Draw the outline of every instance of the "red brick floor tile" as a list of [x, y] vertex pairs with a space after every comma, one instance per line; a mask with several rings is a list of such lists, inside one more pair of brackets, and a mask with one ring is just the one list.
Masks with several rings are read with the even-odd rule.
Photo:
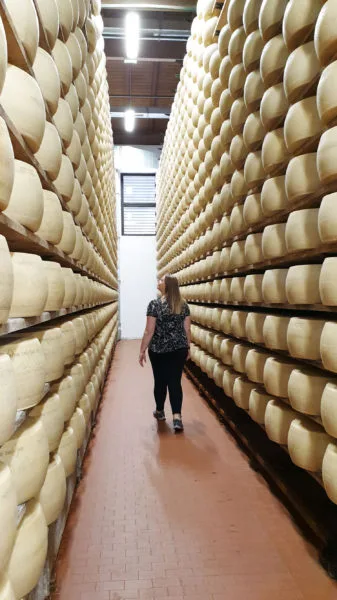
[[119, 346], [109, 375], [94, 434], [84, 463], [84, 476], [77, 491], [60, 550], [56, 573], [57, 589], [52, 600], [329, 600], [337, 600], [337, 587], [320, 568], [314, 550], [301, 536], [282, 504], [274, 497], [261, 477], [250, 469], [248, 461], [189, 382], [184, 380], [185, 400], [184, 404], [185, 434], [177, 437], [172, 433], [170, 421], [159, 427], [152, 419], [152, 382], [150, 368], [140, 369], [137, 364], [138, 342], [121, 342]]

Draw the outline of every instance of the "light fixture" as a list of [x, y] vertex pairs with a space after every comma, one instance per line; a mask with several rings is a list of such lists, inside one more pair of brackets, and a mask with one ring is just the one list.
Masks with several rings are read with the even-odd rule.
[[139, 52], [140, 30], [140, 18], [138, 13], [132, 12], [127, 12], [125, 20], [125, 29], [126, 51], [126, 58], [130, 60], [136, 60], [138, 56]]
[[134, 109], [130, 108], [130, 109], [125, 110], [124, 117], [124, 123], [125, 129], [127, 132], [131, 132], [134, 130], [135, 126], [135, 113]]

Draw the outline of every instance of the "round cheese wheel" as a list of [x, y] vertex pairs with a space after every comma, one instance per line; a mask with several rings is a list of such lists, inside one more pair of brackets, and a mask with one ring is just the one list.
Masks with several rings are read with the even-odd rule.
[[244, 44], [243, 53], [243, 62], [245, 69], [247, 73], [259, 68], [260, 62], [261, 53], [263, 49], [264, 45], [263, 41], [260, 34], [259, 30], [255, 30], [249, 34]]
[[261, 6], [261, 0], [247, 0], [244, 7], [243, 14], [243, 24], [245, 29], [246, 35], [254, 31], [258, 28], [258, 24], [259, 14]]
[[86, 430], [86, 422], [82, 408], [77, 407], [71, 418], [69, 422], [70, 427], [74, 430], [77, 442], [77, 447], [79, 450], [82, 446], [85, 438]]
[[284, 131], [283, 127], [278, 129], [274, 130], [267, 133], [264, 139], [262, 147], [262, 161], [265, 172], [269, 175], [283, 174], [289, 161], [290, 156], [285, 143], [284, 135]]
[[43, 190], [43, 197], [44, 205], [43, 216], [40, 227], [36, 232], [38, 236], [52, 244], [58, 244], [61, 240], [63, 229], [63, 223], [62, 208], [59, 200], [56, 194], [48, 190]]
[[26, 53], [30, 62], [34, 63], [39, 41], [39, 24], [33, 0], [6, 0], [6, 7], [12, 20], [14, 27]]
[[63, 303], [65, 292], [65, 283], [62, 269], [59, 263], [51, 261], [45, 261], [44, 266], [48, 281], [48, 294], [45, 306], [45, 311], [57, 311], [61, 310]]
[[252, 275], [248, 275], [245, 277], [244, 288], [244, 297], [248, 304], [258, 304], [263, 303], [262, 285], [263, 281], [263, 275], [257, 274]]
[[285, 9], [288, 0], [263, 0], [262, 3], [259, 15], [259, 27], [262, 37], [265, 42], [275, 36], [282, 31], [282, 22]]
[[317, 168], [316, 153], [311, 153], [295, 157], [291, 159], [287, 168], [285, 182], [287, 196], [289, 202], [297, 202], [309, 196], [315, 197], [321, 193], [321, 184]]
[[41, 505], [46, 520], [47, 526], [57, 520], [64, 506], [66, 495], [66, 480], [65, 473], [61, 459], [58, 454], [55, 453], [49, 464], [45, 480], [43, 485], [37, 497], [37, 499]]
[[[248, 187], [244, 177], [244, 170], [237, 170], [233, 173], [230, 185], [231, 195], [228, 200], [229, 203], [239, 202], [243, 200], [248, 192]], [[233, 211], [235, 207], [234, 205]]]
[[70, 476], [74, 472], [76, 468], [77, 454], [77, 441], [74, 430], [69, 426], [64, 432], [62, 436], [60, 444], [57, 451], [62, 461], [66, 477]]
[[336, 436], [336, 399], [337, 387], [335, 381], [330, 381], [325, 378], [321, 377], [322, 382], [320, 387], [318, 391], [320, 394], [319, 398], [321, 399], [320, 407], [319, 407], [323, 425], [328, 434]]
[[63, 308], [69, 308], [74, 306], [74, 302], [76, 297], [76, 283], [75, 276], [72, 270], [68, 268], [62, 268], [63, 272], [65, 284], [65, 293], [63, 303]]
[[231, 280], [230, 289], [230, 300], [237, 302], [243, 302], [244, 300], [244, 284], [245, 278], [243, 277], [235, 277]]
[[61, 167], [62, 155], [62, 148], [59, 133], [55, 126], [52, 123], [46, 122], [45, 132], [39, 150], [35, 155], [39, 163], [50, 179], [53, 181], [57, 178]]
[[325, 321], [321, 320], [308, 319], [302, 318], [294, 317], [290, 319], [287, 335], [289, 353], [294, 357], [312, 360], [320, 360], [320, 343]]
[[260, 67], [261, 71], [261, 76], [266, 88], [270, 87], [282, 82], [284, 70], [289, 54], [288, 50], [285, 44], [283, 36], [280, 34], [271, 38], [264, 46], [261, 56], [261, 63]]
[[72, 64], [70, 55], [66, 44], [59, 39], [57, 39], [53, 48], [52, 53], [59, 75], [61, 83], [66, 94], [69, 91], [72, 80]]
[[82, 153], [80, 139], [76, 130], [74, 129], [71, 142], [69, 146], [67, 147], [66, 151], [67, 155], [71, 162], [75, 170], [79, 167]]
[[7, 43], [5, 31], [3, 25], [1, 18], [0, 19], [0, 95], [2, 90], [6, 74], [8, 56], [7, 49]]
[[34, 167], [25, 162], [15, 160], [14, 183], [9, 203], [4, 213], [9, 217], [25, 226], [32, 231], [37, 231], [41, 224], [43, 215], [43, 192], [41, 183], [38, 175]]
[[75, 216], [80, 212], [82, 204], [82, 193], [80, 184], [77, 178], [75, 178], [74, 185], [73, 193], [71, 199], [67, 202], [67, 206], [68, 206], [70, 210]]
[[59, 17], [60, 30], [64, 39], [67, 40], [74, 26], [74, 16], [72, 4], [72, 0], [56, 0], [57, 5], [58, 9]]
[[[80, 46], [82, 59], [82, 63], [81, 68], [86, 62], [88, 54], [87, 45], [86, 39], [83, 32], [81, 28], [80, 27], [82, 26], [78, 26], [75, 30], [75, 35]], [[89, 82], [92, 83], [92, 81]]]
[[230, 0], [228, 5], [227, 16], [228, 23], [232, 31], [234, 31], [242, 26], [243, 18], [243, 12], [245, 1], [243, 0]]
[[288, 398], [288, 382], [292, 371], [295, 367], [295, 363], [290, 363], [284, 360], [272, 357], [268, 357], [265, 364], [263, 378], [265, 387], [268, 393], [278, 397], [284, 398]]
[[0, 167], [0, 210], [4, 210], [8, 205], [14, 182], [14, 155], [12, 146], [7, 127], [5, 122], [0, 116], [0, 152], [1, 156]]
[[247, 150], [244, 144], [243, 137], [241, 134], [235, 136], [232, 141], [230, 147], [230, 157], [233, 163], [237, 169], [242, 168], [245, 162], [247, 155]]
[[[287, 304], [286, 285], [286, 280], [288, 272], [288, 269], [268, 269], [264, 274], [262, 284], [262, 293], [264, 301], [268, 304]], [[263, 244], [263, 237], [262, 242]]]
[[284, 91], [283, 83], [279, 83], [266, 90], [262, 98], [260, 111], [262, 124], [265, 130], [271, 131], [277, 128], [284, 120], [289, 108], [289, 103]]
[[58, 382], [52, 385], [51, 389], [51, 393], [57, 394], [60, 399], [64, 415], [64, 420], [66, 423], [70, 419], [74, 412], [77, 400], [77, 392], [74, 379], [69, 375], [67, 375]]
[[217, 362], [214, 368], [213, 375], [214, 380], [217, 386], [222, 388], [223, 386], [223, 376], [225, 371], [225, 367], [219, 362]]
[[324, 454], [329, 444], [332, 440], [324, 431], [321, 426], [307, 419], [294, 419], [291, 424], [288, 435], [288, 448], [291, 459], [297, 466], [312, 472], [321, 471]]
[[243, 63], [240, 63], [235, 65], [232, 69], [230, 74], [228, 87], [232, 98], [235, 99], [241, 97], [244, 89], [246, 76], [244, 68]]
[[229, 266], [230, 270], [237, 269], [244, 267], [246, 265], [245, 250], [244, 252], [245, 246], [245, 240], [241, 240], [233, 243], [230, 249], [230, 264]]
[[60, 398], [57, 394], [51, 394], [42, 402], [31, 411], [28, 418], [38, 418], [42, 423], [48, 440], [49, 452], [54, 452], [58, 446], [63, 433], [64, 425], [64, 413]]
[[66, 46], [68, 50], [71, 59], [73, 79], [77, 77], [81, 69], [83, 64], [81, 48], [78, 39], [74, 33], [70, 33], [70, 34], [66, 42]]
[[307, 41], [313, 33], [317, 17], [320, 11], [322, 3], [320, 0], [305, 0], [300, 4], [294, 0], [290, 0], [285, 10], [283, 25], [283, 36], [288, 48], [292, 50]]
[[246, 358], [245, 367], [245, 371], [250, 381], [263, 384], [264, 380], [264, 370], [266, 361], [269, 356], [267, 353], [261, 350], [253, 349], [249, 349]]
[[9, 356], [5, 354], [0, 354], [0, 380], [1, 388], [3, 391], [2, 397], [0, 401], [0, 444], [2, 444], [8, 440], [14, 432], [17, 407], [17, 393], [14, 368]]
[[224, 372], [222, 385], [225, 393], [228, 397], [233, 398], [233, 391], [234, 383], [237, 377], [237, 373], [234, 371], [230, 369], [226, 369]]
[[265, 414], [265, 422], [266, 432], [270, 440], [282, 445], [287, 445], [289, 429], [293, 420], [297, 417], [297, 413], [294, 411], [281, 400], [272, 399], [268, 402]]
[[42, 22], [50, 48], [53, 49], [58, 35], [59, 27], [59, 19], [58, 8], [56, 4], [56, 0], [36, 0], [36, 2]]
[[322, 132], [323, 126], [318, 113], [316, 100], [316, 96], [312, 96], [296, 103], [290, 107], [285, 120], [284, 129], [285, 142], [290, 153], [307, 152], [311, 152], [317, 150], [319, 139]]
[[12, 301], [14, 281], [13, 269], [11, 257], [5, 236], [0, 236], [0, 307], [0, 323], [5, 323], [8, 318]]
[[49, 328], [38, 330], [33, 334], [39, 341], [43, 351], [45, 362], [45, 381], [48, 382], [59, 379], [63, 375], [64, 369], [64, 360], [63, 353], [58, 351], [63, 341], [62, 330], [58, 327], [49, 327]]
[[314, 42], [309, 42], [299, 47], [291, 53], [287, 61], [284, 72], [284, 88], [289, 102], [293, 103], [301, 99], [305, 95], [313, 95], [320, 76], [321, 68], [315, 50]]
[[11, 468], [13, 484], [16, 491], [18, 504], [23, 503], [36, 496], [43, 484], [49, 461], [49, 456], [48, 439], [43, 425], [41, 420], [32, 418], [24, 422], [13, 435], [11, 439], [4, 444], [0, 449], [0, 459]]
[[285, 236], [286, 230], [286, 223], [278, 223], [276, 224], [270, 225], [265, 228], [262, 235], [262, 249], [263, 255], [265, 259], [271, 259], [281, 257], [287, 254], [286, 240]]
[[335, 306], [337, 301], [336, 278], [335, 274], [336, 268], [336, 257], [327, 257], [324, 261], [321, 269], [319, 283], [319, 292], [322, 304], [326, 306]]
[[58, 71], [52, 56], [42, 48], [38, 47], [36, 56], [33, 65], [34, 74], [42, 93], [44, 99], [51, 114], [54, 115], [57, 109], [61, 91], [60, 86], [60, 79]]
[[224, 90], [221, 95], [219, 106], [222, 118], [225, 120], [229, 118], [231, 108], [234, 101], [234, 99], [228, 89], [224, 89]]
[[244, 167], [244, 175], [247, 186], [249, 190], [254, 190], [258, 189], [262, 186], [266, 176], [263, 165], [262, 160], [261, 152], [257, 151], [255, 152], [250, 152], [247, 157]]
[[308, 265], [296, 265], [289, 268], [286, 280], [286, 293], [289, 304], [301, 305], [312, 304], [321, 304], [320, 283], [321, 272], [322, 266], [319, 264], [310, 264]]
[[263, 234], [259, 233], [254, 234], [249, 234], [246, 239], [245, 246], [245, 255], [247, 264], [255, 264], [263, 262], [264, 257], [262, 251], [262, 240]]
[[61, 240], [57, 246], [60, 249], [67, 254], [71, 254], [75, 248], [76, 238], [76, 233], [74, 221], [72, 215], [66, 211], [62, 211], [63, 217], [63, 231]]
[[271, 349], [282, 350], [288, 351], [288, 342], [287, 335], [290, 319], [286, 317], [274, 315], [267, 315], [263, 321], [263, 325], [262, 334], [263, 340], [266, 346]]
[[45, 104], [37, 81], [30, 75], [18, 67], [9, 64], [6, 73], [6, 77], [1, 95], [1, 102], [2, 106], [31, 150], [37, 152], [42, 142], [46, 121]]
[[220, 350], [220, 357], [222, 362], [227, 365], [232, 365], [232, 357], [233, 351], [235, 344], [233, 341], [227, 338], [224, 338], [221, 343]]
[[16, 538], [8, 569], [8, 575], [14, 591], [17, 598], [21, 598], [27, 595], [37, 584], [42, 573], [48, 549], [48, 528], [41, 505], [35, 500], [31, 500], [26, 507], [26, 511], [18, 529]]
[[75, 86], [71, 84], [68, 92], [65, 96], [65, 100], [69, 105], [71, 112], [74, 123], [76, 119], [79, 111], [79, 101], [77, 93]]
[[233, 103], [231, 107], [230, 114], [230, 123], [227, 122], [223, 123], [220, 131], [220, 135], [224, 136], [224, 132], [226, 135], [225, 145], [227, 144], [227, 140], [231, 140], [234, 134], [241, 134], [243, 130], [246, 120], [248, 116], [248, 112], [243, 98], [237, 98]]
[[234, 337], [241, 338], [246, 338], [246, 325], [247, 313], [244, 311], [233, 311], [231, 319], [230, 328], [229, 334], [230, 332]]
[[73, 192], [75, 183], [74, 172], [70, 159], [66, 155], [62, 154], [61, 161], [61, 165], [59, 173], [57, 177], [54, 182], [55, 187], [59, 193], [64, 199], [66, 201], [70, 201], [72, 197]]
[[319, 81], [316, 100], [317, 100], [317, 107], [319, 116], [323, 123], [327, 125], [335, 124], [335, 120], [337, 115], [337, 108], [336, 95], [337, 91], [336, 86], [336, 77], [337, 61], [334, 61], [323, 70]]
[[24, 410], [36, 405], [41, 399], [44, 393], [45, 375], [45, 361], [42, 348], [37, 338], [31, 339], [23, 339], [23, 340], [18, 339], [7, 344], [0, 346], [0, 355], [7, 354], [10, 358], [13, 366], [15, 378], [17, 397], [17, 410]]
[[261, 205], [263, 213], [268, 216], [274, 213], [282, 210], [286, 207], [288, 202], [285, 185], [285, 176], [281, 176], [273, 177], [266, 180], [263, 185], [261, 193]]
[[220, 330], [224, 332], [225, 333], [230, 334], [231, 332], [231, 320], [233, 312], [233, 311], [225, 309], [221, 309], [221, 313]]
[[249, 410], [249, 401], [250, 395], [252, 391], [256, 386], [256, 384], [250, 382], [244, 378], [240, 376], [235, 379], [233, 387], [233, 398], [236, 405], [240, 408], [245, 410]]
[[337, 127], [333, 127], [322, 134], [318, 147], [317, 156], [317, 167], [320, 181], [325, 184], [334, 183], [337, 179], [336, 170], [334, 166], [334, 154], [336, 145], [337, 133]]
[[250, 394], [249, 401], [249, 414], [252, 419], [260, 425], [264, 425], [265, 419], [265, 415], [268, 402], [271, 400], [269, 396], [262, 391], [257, 388], [253, 388]]
[[229, 27], [229, 25], [225, 25], [220, 31], [219, 37], [218, 40], [218, 48], [220, 55], [223, 59], [227, 54], [229, 41], [231, 36], [231, 31]]
[[285, 238], [288, 252], [292, 252], [320, 247], [321, 243], [318, 227], [318, 217], [319, 209], [303, 209], [301, 210], [292, 212], [289, 216], [287, 221], [285, 233]]
[[247, 339], [251, 342], [260, 344], [264, 343], [263, 332], [263, 326], [266, 316], [265, 314], [259, 313], [250, 312], [247, 316], [246, 323], [246, 333]]
[[58, 108], [54, 116], [54, 123], [65, 146], [65, 148], [69, 146], [72, 140], [73, 132], [74, 128], [72, 114], [70, 107], [67, 101], [61, 98], [58, 104]]
[[259, 150], [262, 146], [262, 142], [264, 138], [265, 134], [264, 126], [263, 126], [260, 115], [260, 112], [254, 112], [247, 116], [244, 122], [243, 134], [244, 142], [248, 150], [251, 151]]
[[333, 0], [328, 0], [324, 5], [321, 10], [316, 23], [314, 40], [315, 42], [315, 50], [320, 61], [323, 66], [327, 65], [335, 56], [337, 49], [337, 40], [336, 33], [332, 25], [336, 19], [337, 13], [336, 6]]
[[0, 600], [16, 600], [13, 588], [9, 580], [4, 577], [0, 579]]
[[257, 193], [249, 194], [246, 198], [244, 202], [243, 211], [243, 217], [245, 222], [248, 227], [255, 225], [263, 220], [263, 215], [261, 203], [261, 194]]
[[320, 238], [323, 243], [331, 243], [337, 241], [337, 223], [335, 213], [335, 204], [337, 200], [337, 193], [333, 193], [325, 196], [322, 200], [319, 211], [318, 216], [318, 222], [319, 234]]
[[228, 47], [228, 54], [231, 61], [234, 66], [242, 63], [243, 53], [243, 49], [246, 38], [246, 35], [243, 27], [239, 27], [231, 35]]
[[245, 224], [243, 218], [243, 207], [242, 205], [238, 205], [233, 207], [230, 217], [230, 226], [231, 232], [234, 236], [239, 234], [239, 233], [243, 231]]
[[44, 264], [39, 255], [20, 253], [16, 252], [12, 254], [12, 264], [14, 281], [13, 288], [13, 293], [10, 311], [10, 317], [25, 317], [40, 316], [44, 309], [48, 294], [48, 282], [46, 273], [44, 269]]
[[[290, 403], [294, 409], [306, 414], [319, 416], [321, 412], [321, 400], [323, 402], [322, 396], [325, 392], [329, 383], [329, 379], [321, 374], [319, 370], [300, 368], [292, 370], [288, 384], [288, 392]], [[323, 410], [323, 404], [322, 405], [322, 412]], [[329, 433], [328, 429], [324, 426]]]
[[258, 110], [260, 106], [261, 100], [263, 96], [265, 89], [259, 70], [250, 72], [246, 79], [244, 87], [244, 101], [247, 108], [248, 112], [254, 112]]
[[332, 337], [336, 334], [336, 323], [326, 321], [328, 322], [323, 323], [322, 331], [320, 341], [320, 357], [322, 361], [324, 368], [331, 371], [337, 372], [337, 356], [336, 347]]
[[[9, 467], [0, 462], [0, 521], [2, 534], [0, 543], [1, 575], [6, 567], [10, 558], [15, 539], [16, 532], [17, 510], [17, 498], [12, 475]], [[7, 600], [8, 596], [3, 596], [3, 600]]]
[[323, 458], [322, 471], [323, 482], [325, 490], [329, 498], [335, 503], [337, 503], [337, 488], [336, 484], [337, 468], [337, 445], [333, 443], [330, 443], [327, 448], [325, 454]]

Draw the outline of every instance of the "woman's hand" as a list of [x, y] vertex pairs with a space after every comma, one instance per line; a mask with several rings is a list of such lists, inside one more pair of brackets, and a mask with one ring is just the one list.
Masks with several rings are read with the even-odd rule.
[[140, 352], [139, 357], [139, 363], [141, 367], [144, 367], [144, 365], [146, 362], [146, 353], [144, 352]]

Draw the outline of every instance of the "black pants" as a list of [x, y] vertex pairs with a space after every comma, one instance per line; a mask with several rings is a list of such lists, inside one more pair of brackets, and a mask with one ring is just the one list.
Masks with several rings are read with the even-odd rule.
[[152, 366], [154, 377], [154, 393], [157, 411], [163, 411], [168, 388], [171, 406], [173, 414], [181, 413], [183, 395], [181, 381], [184, 365], [188, 354], [188, 350], [184, 348], [172, 352], [164, 353], [157, 353], [149, 350], [149, 355]]

